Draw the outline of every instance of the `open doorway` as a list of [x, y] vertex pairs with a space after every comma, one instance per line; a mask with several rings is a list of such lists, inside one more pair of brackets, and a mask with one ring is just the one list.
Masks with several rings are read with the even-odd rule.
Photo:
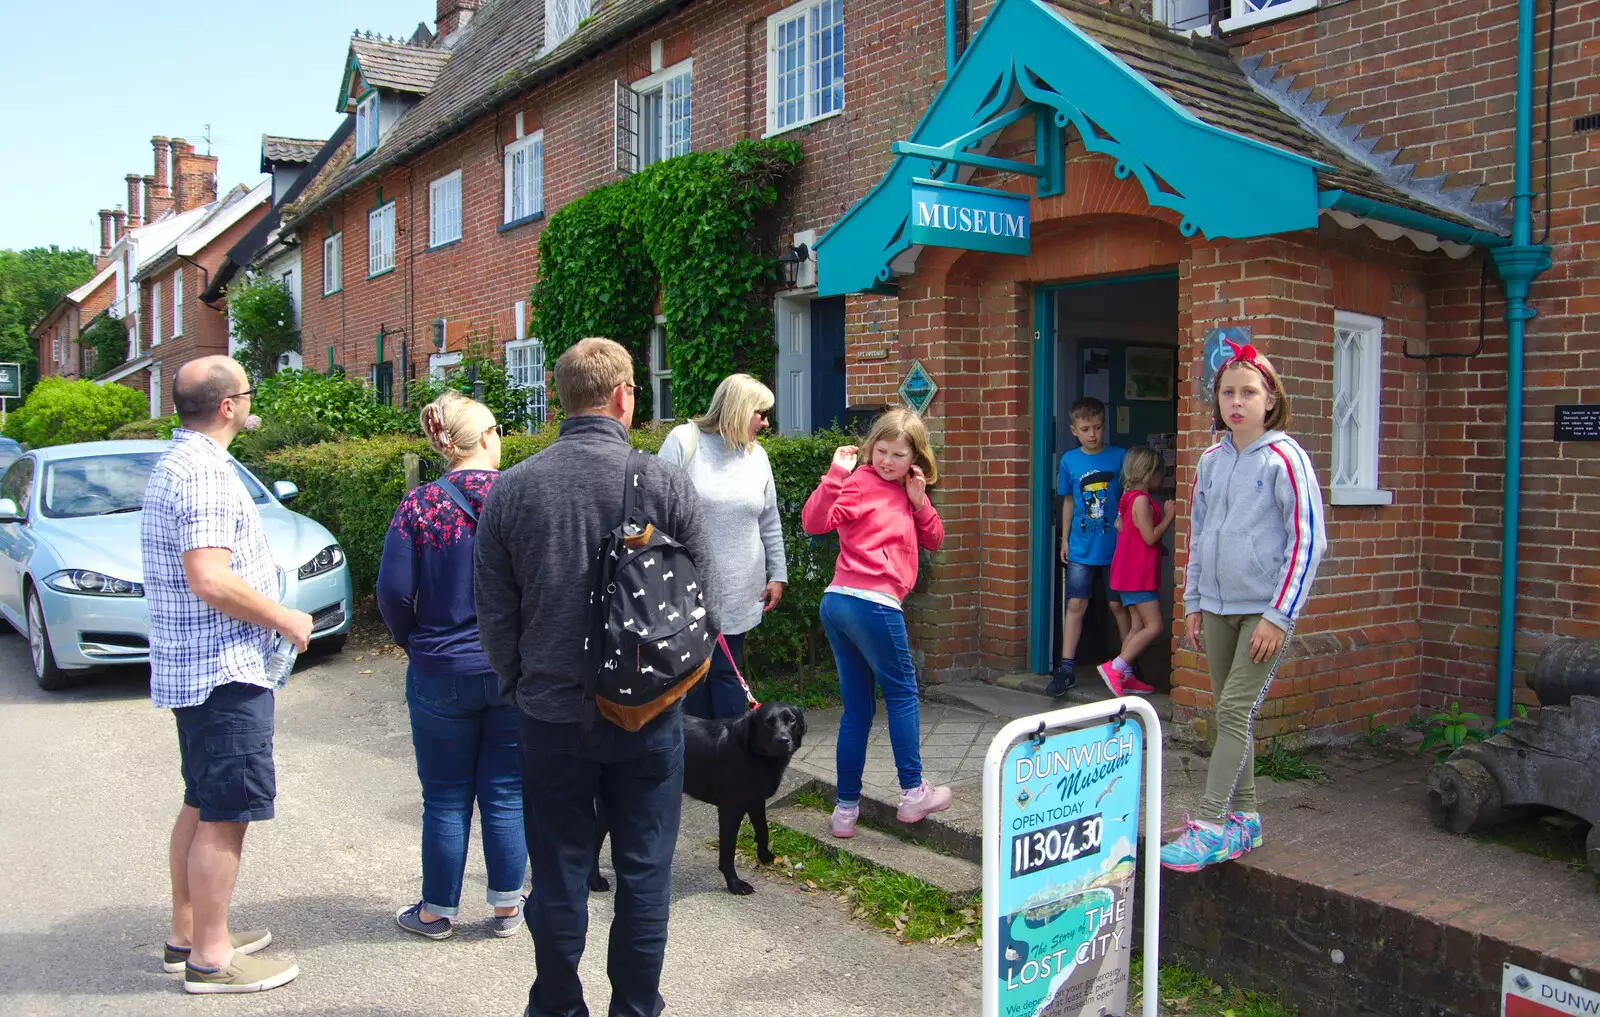
[[[1054, 480], [1062, 456], [1079, 445], [1071, 433], [1070, 408], [1080, 397], [1095, 397], [1106, 405], [1105, 444], [1123, 449], [1146, 444], [1158, 449], [1165, 465], [1163, 487], [1154, 495], [1162, 504], [1176, 495], [1177, 369], [1179, 339], [1177, 280], [1175, 274], [1154, 277], [1075, 284], [1055, 288], [1050, 295], [1054, 400], [1049, 475]], [[1079, 682], [1090, 687], [1100, 681], [1093, 668], [1117, 655], [1121, 640], [1101, 583], [1091, 600], [1075, 655]], [[1171, 639], [1159, 637], [1136, 661], [1144, 679], [1163, 693], [1171, 690]], [[1049, 621], [1051, 667], [1061, 657], [1064, 599], [1064, 570], [1056, 563]], [[1171, 618], [1174, 590], [1172, 563], [1174, 526], [1164, 536], [1159, 592], [1162, 618]], [[1062, 498], [1054, 491], [1050, 548], [1059, 547]]]

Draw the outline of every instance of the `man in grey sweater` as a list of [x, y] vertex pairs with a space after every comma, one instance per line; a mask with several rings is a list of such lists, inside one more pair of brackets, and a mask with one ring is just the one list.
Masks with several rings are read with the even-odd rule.
[[[630, 427], [635, 403], [632, 359], [624, 347], [608, 339], [587, 338], [572, 346], [555, 364], [555, 384], [566, 418], [554, 445], [503, 473], [484, 506], [476, 538], [474, 587], [481, 642], [506, 696], [519, 705], [524, 817], [534, 886], [529, 917], [535, 944], [536, 976], [529, 993], [527, 1017], [573, 1017], [588, 1014], [577, 970], [587, 935], [588, 880], [593, 856], [596, 798], [608, 813], [618, 892], [608, 957], [612, 1017], [657, 1017], [665, 1006], [658, 987], [667, 937], [670, 872], [681, 812], [683, 745], [681, 709], [677, 704], [635, 733], [596, 719], [588, 736], [582, 735], [584, 636], [590, 629], [590, 568], [602, 537], [621, 523]], [[695, 489], [684, 472], [651, 458], [643, 467], [635, 504], [640, 515], [683, 544], [697, 564], [710, 559], [710, 542]]]

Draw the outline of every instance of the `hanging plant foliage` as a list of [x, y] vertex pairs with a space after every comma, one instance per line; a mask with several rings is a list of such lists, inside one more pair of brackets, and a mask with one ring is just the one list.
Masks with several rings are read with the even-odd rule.
[[676, 417], [704, 411], [718, 382], [739, 370], [771, 378], [775, 351], [769, 298], [775, 277], [776, 245], [770, 231], [762, 229], [762, 214], [778, 200], [778, 183], [804, 156], [795, 142], [741, 141], [728, 149], [677, 156], [587, 194], [552, 214], [540, 240], [540, 277], [532, 289], [533, 333], [543, 341], [550, 363], [581, 337], [603, 335], [619, 341], [633, 353], [640, 388], [639, 419], [650, 416], [649, 338], [659, 294]]

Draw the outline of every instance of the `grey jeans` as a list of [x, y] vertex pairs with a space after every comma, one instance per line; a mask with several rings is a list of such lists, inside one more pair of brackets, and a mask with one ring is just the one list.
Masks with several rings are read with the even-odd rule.
[[1274, 657], [1263, 663], [1253, 661], [1250, 652], [1250, 640], [1262, 616], [1258, 614], [1242, 615], [1219, 615], [1203, 612], [1203, 634], [1214, 699], [1216, 743], [1209, 761], [1206, 789], [1199, 808], [1203, 818], [1220, 820], [1231, 812], [1254, 812], [1258, 810], [1254, 773], [1255, 753], [1253, 723], [1279, 664], [1289, 646], [1292, 633], [1286, 634], [1282, 648]]

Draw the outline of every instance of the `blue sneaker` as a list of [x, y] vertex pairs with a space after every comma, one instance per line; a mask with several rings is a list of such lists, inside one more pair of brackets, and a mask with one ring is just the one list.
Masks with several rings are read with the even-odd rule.
[[1262, 825], [1259, 813], [1235, 813], [1228, 815], [1228, 826], [1240, 826], [1245, 834], [1248, 842], [1247, 851], [1261, 846], [1263, 842]]
[[1073, 661], [1065, 660], [1058, 665], [1046, 687], [1045, 695], [1055, 699], [1063, 697], [1076, 686], [1076, 681]]
[[396, 915], [397, 924], [405, 931], [434, 940], [443, 940], [453, 935], [453, 922], [449, 917], [440, 916], [432, 921], [425, 921], [419, 916], [424, 902], [420, 902], [399, 910]]
[[[1228, 859], [1227, 827], [1221, 830], [1212, 830], [1192, 821], [1186, 816], [1184, 829], [1177, 839], [1163, 846], [1160, 853], [1161, 866], [1180, 872], [1195, 872], [1211, 864]], [[1243, 839], [1236, 834], [1235, 841]]]

